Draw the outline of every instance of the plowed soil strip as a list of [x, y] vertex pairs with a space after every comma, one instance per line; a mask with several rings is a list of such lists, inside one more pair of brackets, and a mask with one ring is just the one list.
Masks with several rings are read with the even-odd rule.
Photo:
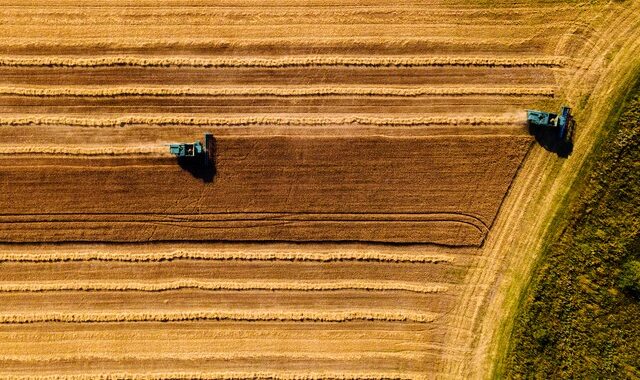
[[270, 242], [274, 241], [301, 242], [368, 242], [405, 244], [410, 243], [433, 244], [450, 247], [480, 247], [487, 233], [470, 224], [453, 221], [419, 221], [409, 222], [403, 221], [323, 221], [305, 220], [291, 221], [211, 222], [174, 223], [105, 221], [99, 222], [46, 222], [4, 223], [0, 224], [0, 238], [6, 242], [23, 243], [46, 242], [53, 243], [76, 242], [158, 242], [176, 241], [223, 242], [243, 241]]
[[[469, 216], [489, 226], [512, 179], [531, 142], [530, 138], [522, 136], [395, 138], [366, 137], [352, 138], [321, 138], [253, 137], [221, 137], [217, 139], [215, 180], [210, 184], [199, 184], [199, 190], [191, 194], [175, 193], [174, 184], [198, 180], [168, 159], [145, 158], [147, 165], [143, 166], [141, 157], [133, 164], [111, 165], [102, 159], [84, 158], [80, 166], [47, 166], [47, 158], [25, 167], [0, 165], [0, 171], [8, 180], [0, 199], [5, 215], [13, 215], [12, 221], [0, 224], [4, 241], [103, 241], [212, 240], [349, 240], [415, 242], [431, 242], [450, 245], [478, 245], [487, 230], [456, 215]], [[177, 215], [158, 219], [140, 219], [134, 215]], [[329, 214], [363, 214], [355, 218], [325, 216]], [[420, 217], [401, 218], [383, 214], [414, 214]], [[477, 189], [472, 199], [464, 189], [467, 185]], [[29, 200], [37, 194], [44, 201], [36, 205]], [[29, 214], [42, 215], [41, 220], [29, 220]], [[126, 193], [111, 190], [125, 185]], [[164, 180], [149, 182], [150, 175]], [[222, 217], [208, 218], [207, 214], [221, 214]], [[192, 222], [185, 224], [180, 215]], [[260, 216], [267, 209], [271, 215]], [[325, 214], [320, 219], [312, 214]], [[266, 183], [264, 173], [270, 173]], [[123, 208], [128, 210], [121, 218]]]

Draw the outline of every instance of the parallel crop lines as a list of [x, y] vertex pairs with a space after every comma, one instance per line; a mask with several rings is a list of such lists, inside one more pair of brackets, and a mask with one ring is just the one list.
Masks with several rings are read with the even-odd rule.
[[[113, 218], [76, 206], [88, 229], [117, 231], [117, 223], [148, 201], [172, 209], [171, 221], [150, 220], [149, 236], [168, 243], [119, 244], [65, 243], [50, 245], [0, 244], [0, 263], [15, 269], [0, 280], [3, 309], [0, 313], [0, 336], [9, 337], [0, 354], [0, 378], [98, 379], [416, 379], [442, 375], [442, 361], [466, 362], [470, 347], [449, 343], [467, 332], [445, 318], [468, 288], [460, 283], [476, 263], [477, 249], [410, 245], [318, 244], [182, 243], [168, 231], [179, 224], [205, 233], [203, 240], [213, 239], [203, 223], [213, 187], [223, 185], [224, 164], [211, 184], [176, 181], [197, 197], [176, 198], [175, 204], [143, 193], [173, 180], [145, 172], [129, 182], [121, 162], [164, 173], [164, 159], [126, 157], [135, 155], [168, 157], [167, 147], [153, 141], [191, 141], [198, 127], [219, 127], [228, 138], [238, 131], [254, 146], [239, 145], [239, 150], [270, 151], [253, 140], [275, 132], [315, 141], [322, 133], [334, 138], [364, 134], [378, 137], [393, 129], [393, 135], [361, 158], [365, 168], [392, 138], [419, 139], [437, 129], [449, 133], [442, 141], [443, 156], [457, 148], [467, 129], [493, 135], [491, 145], [523, 139], [523, 135], [499, 137], [503, 130], [524, 132], [523, 103], [551, 101], [562, 91], [553, 80], [576, 62], [563, 50], [552, 51], [557, 39], [576, 25], [567, 15], [575, 6], [539, 4], [477, 7], [464, 2], [409, 4], [328, 0], [215, 0], [139, 0], [134, 7], [108, 0], [81, 7], [69, 0], [41, 3], [16, 0], [0, 9], [0, 71], [0, 96], [8, 104], [0, 118], [3, 133], [22, 142], [38, 134], [34, 145], [6, 142], [0, 146], [8, 172], [21, 182], [22, 168], [9, 162], [7, 156], [47, 163], [31, 172], [74, 163], [73, 173], [104, 155], [105, 189], [124, 195], [121, 215], [116, 205]], [[4, 214], [2, 223], [10, 226], [32, 220], [42, 225], [21, 230], [44, 242], [42, 231], [54, 224], [56, 233], [69, 237], [78, 224], [62, 223], [74, 210], [47, 206], [32, 213]], [[370, 170], [380, 170], [381, 182], [411, 187], [389, 174], [409, 167], [432, 146], [428, 143], [424, 151], [394, 152]], [[482, 178], [501, 178], [487, 165], [459, 161], [454, 154], [447, 166], [482, 167]], [[528, 144], [503, 154], [499, 148], [487, 153], [515, 160]], [[238, 191], [238, 198], [263, 212], [261, 200]], [[439, 191], [443, 199], [472, 189], [450, 186]], [[409, 175], [436, 170], [433, 161], [422, 161]], [[53, 190], [72, 184], [66, 176], [59, 184], [46, 172], [41, 183], [54, 182]], [[297, 156], [305, 168], [317, 165], [303, 148]], [[216, 164], [226, 163], [224, 153], [226, 139], [219, 138]], [[285, 200], [296, 208], [298, 190], [293, 184]], [[459, 203], [488, 204], [491, 200], [470, 195]], [[19, 193], [8, 191], [4, 203], [11, 207]], [[240, 160], [259, 176], [262, 166]], [[318, 185], [339, 189], [332, 177]], [[394, 219], [400, 234], [409, 228]], [[275, 215], [285, 230], [290, 221]], [[102, 174], [96, 174], [89, 183], [101, 183]], [[467, 212], [453, 204], [447, 212]], [[139, 178], [150, 186], [142, 188], [135, 182]], [[479, 146], [471, 139], [462, 148]], [[372, 202], [364, 190], [361, 202]], [[72, 201], [83, 206], [77, 192]], [[19, 203], [36, 197], [26, 194]], [[467, 232], [458, 226], [444, 229]], [[301, 221], [312, 215], [300, 212]]]

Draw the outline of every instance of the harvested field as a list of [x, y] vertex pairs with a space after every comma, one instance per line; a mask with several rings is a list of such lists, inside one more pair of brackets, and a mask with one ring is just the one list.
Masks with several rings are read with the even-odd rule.
[[[1, 378], [371, 378], [478, 378], [490, 375], [515, 300], [540, 247], [548, 222], [598, 137], [609, 110], [640, 63], [640, 3], [527, 1], [473, 5], [463, 0], [408, 2], [310, 0], [306, 1], [138, 0], [134, 6], [113, 0], [83, 2], [11, 0], [0, 6], [0, 373]], [[557, 108], [563, 102], [574, 107], [578, 124], [573, 152], [566, 161], [539, 146], [526, 128], [524, 108]], [[204, 132], [214, 133], [213, 169], [206, 173], [169, 155], [166, 143], [201, 139]]]

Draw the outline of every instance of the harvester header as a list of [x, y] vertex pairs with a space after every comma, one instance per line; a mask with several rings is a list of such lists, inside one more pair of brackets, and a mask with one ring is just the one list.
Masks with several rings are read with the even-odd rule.
[[169, 152], [179, 158], [202, 158], [206, 162], [209, 158], [209, 153], [212, 147], [213, 135], [210, 133], [205, 133], [204, 138], [204, 144], [200, 141], [196, 141], [193, 143], [173, 143], [169, 145]]
[[567, 106], [563, 106], [559, 114], [552, 113], [536, 110], [527, 110], [527, 119], [530, 124], [541, 127], [557, 129], [557, 135], [559, 139], [566, 141], [569, 134], [570, 125], [572, 121], [571, 109]]

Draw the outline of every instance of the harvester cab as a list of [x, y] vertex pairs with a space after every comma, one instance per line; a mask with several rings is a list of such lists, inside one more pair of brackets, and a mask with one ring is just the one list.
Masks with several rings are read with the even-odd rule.
[[213, 135], [210, 133], [205, 133], [204, 138], [204, 145], [201, 141], [197, 141], [193, 143], [174, 143], [169, 145], [169, 152], [179, 158], [201, 158], [205, 163], [209, 161], [210, 157], [209, 156], [211, 150], [213, 139]]
[[527, 120], [532, 125], [547, 128], [552, 128], [557, 129], [557, 136], [560, 140], [567, 141], [570, 136], [569, 130], [572, 122], [571, 109], [567, 106], [563, 106], [560, 113], [558, 114], [535, 110], [527, 110]]

